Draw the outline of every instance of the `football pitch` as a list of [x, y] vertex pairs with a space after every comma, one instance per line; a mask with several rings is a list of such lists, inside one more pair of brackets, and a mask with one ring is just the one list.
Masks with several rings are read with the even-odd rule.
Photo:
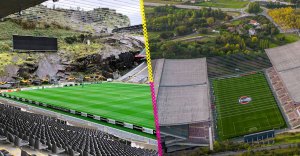
[[220, 79], [216, 79], [212, 81], [213, 83], [214, 92], [216, 109], [217, 109], [217, 129], [219, 138], [222, 140], [240, 136], [257, 132], [273, 129], [277, 129], [282, 128], [286, 126], [285, 122], [277, 105], [274, 97], [266, 79], [263, 73], [254, 74], [240, 77]]
[[93, 84], [89, 85], [68, 87], [58, 88], [52, 88], [33, 90], [8, 93], [10, 95], [30, 100], [48, 104], [54, 106], [65, 108], [77, 111], [99, 116], [116, 120], [128, 123], [147, 128], [154, 129], [154, 120], [151, 97], [150, 89], [148, 85], [131, 84], [115, 83], [102, 83], [100, 84]]

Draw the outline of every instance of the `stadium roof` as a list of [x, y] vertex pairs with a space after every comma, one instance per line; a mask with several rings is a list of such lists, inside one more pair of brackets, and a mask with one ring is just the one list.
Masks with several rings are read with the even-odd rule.
[[163, 74], [160, 84], [160, 86], [170, 86], [191, 85], [201, 85], [207, 83], [207, 72], [206, 59], [195, 59], [191, 60], [166, 60], [164, 65]]
[[159, 83], [157, 99], [159, 116], [160, 125], [163, 126], [180, 125], [184, 124], [195, 123], [209, 120], [209, 90], [206, 59], [202, 58], [203, 59], [164, 60], [164, 65], [162, 70], [160, 82], [154, 82]]
[[15, 13], [28, 8], [42, 3], [48, 0], [1, 0], [0, 3], [0, 18], [2, 18], [14, 13]]
[[300, 47], [300, 42], [296, 42], [291, 44], [275, 48], [270, 49], [266, 49], [266, 52], [270, 59], [273, 65], [279, 73], [280, 72], [285, 70], [289, 70], [291, 69], [300, 67], [300, 51], [299, 53]]
[[296, 42], [291, 44], [275, 48], [270, 49], [266, 49], [266, 52], [270, 59], [275, 69], [276, 69], [280, 76], [291, 97], [296, 103], [300, 103], [300, 53], [299, 48], [300, 50], [300, 42]]

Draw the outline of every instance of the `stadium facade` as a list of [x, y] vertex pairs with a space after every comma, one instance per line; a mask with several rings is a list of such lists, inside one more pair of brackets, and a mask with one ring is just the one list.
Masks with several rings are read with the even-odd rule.
[[156, 85], [156, 89], [160, 126], [162, 141], [166, 152], [171, 152], [199, 146], [208, 146], [212, 144], [213, 139], [213, 135], [211, 119], [212, 119], [211, 115], [209, 89], [209, 83], [207, 73], [207, 66], [205, 57], [200, 59], [182, 60], [175, 60], [161, 59], [153, 61], [153, 72]]
[[272, 63], [274, 67], [267, 69], [267, 73], [270, 80], [278, 98], [282, 109], [287, 118], [289, 124], [292, 128], [296, 128], [300, 127], [300, 91], [299, 93], [300, 87], [300, 55], [299, 51], [300, 47], [300, 42], [296, 42], [291, 44], [275, 48], [270, 49], [266, 49], [266, 52]]
[[[166, 152], [172, 152], [201, 146], [212, 147], [213, 141], [219, 139], [217, 124], [218, 120], [217, 115], [219, 112], [214, 103], [214, 89], [211, 84], [213, 79], [230, 79], [239, 78], [251, 75], [261, 74], [264, 81], [266, 81], [265, 89], [272, 92], [269, 98], [275, 100], [277, 105], [273, 106], [275, 114], [280, 115], [284, 118], [284, 123], [279, 119], [281, 126], [266, 128], [263, 130], [255, 130], [246, 134], [234, 136], [243, 140], [243, 135], [248, 139], [253, 140], [257, 139], [258, 134], [268, 135], [267, 138], [274, 137], [278, 132], [282, 132], [291, 128], [298, 128], [300, 125], [300, 85], [299, 81], [300, 77], [300, 55], [298, 51], [300, 47], [300, 42], [296, 42], [288, 45], [271, 49], [266, 49], [266, 53], [249, 55], [236, 54], [224, 57], [219, 57], [192, 59], [179, 59], [181, 60], [161, 59], [153, 60], [153, 71], [155, 86], [155, 93], [157, 100], [161, 135], [163, 146]], [[250, 123], [250, 125], [260, 124], [253, 120], [254, 123]], [[284, 130], [276, 131], [285, 127], [288, 127]], [[268, 109], [262, 107], [259, 109]]]

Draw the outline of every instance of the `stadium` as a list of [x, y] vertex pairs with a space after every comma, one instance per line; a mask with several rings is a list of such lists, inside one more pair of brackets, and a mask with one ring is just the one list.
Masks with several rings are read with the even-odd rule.
[[[148, 69], [145, 60], [145, 54], [142, 27], [138, 22], [140, 17], [133, 17], [132, 13], [127, 13], [112, 4], [101, 0], [96, 3], [64, 0], [54, 1], [43, 0], [37, 1], [20, 1], [0, 2], [0, 25], [2, 34], [0, 41], [1, 58], [0, 91], [0, 155], [71, 155], [75, 156], [92, 155], [157, 155], [157, 144], [150, 88], [148, 82]], [[135, 5], [130, 11], [140, 16], [139, 1], [128, 3], [122, 2], [128, 7]]]
[[264, 143], [273, 142], [272, 139], [278, 134], [288, 130], [299, 128], [299, 60], [299, 50], [300, 42], [296, 42], [291, 44], [280, 47], [270, 49], [266, 49], [266, 53], [246, 55], [240, 54], [234, 54], [223, 57], [211, 57], [196, 59], [183, 59], [177, 60], [163, 59], [153, 60], [153, 72], [155, 83], [162, 141], [165, 152], [169, 153], [186, 149], [191, 149], [195, 147], [208, 147], [213, 148], [213, 142], [218, 140], [222, 141], [231, 140], [249, 143]]

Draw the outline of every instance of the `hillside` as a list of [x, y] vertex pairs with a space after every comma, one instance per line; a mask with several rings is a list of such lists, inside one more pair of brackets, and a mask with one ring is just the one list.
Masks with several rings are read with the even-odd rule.
[[[64, 80], [71, 76], [85, 75], [89, 76], [94, 74], [101, 75], [107, 78], [112, 78], [114, 72], [120, 73], [124, 70], [130, 69], [135, 65], [134, 60], [134, 54], [140, 52], [144, 47], [142, 34], [132, 33], [108, 33], [116, 27], [128, 26], [130, 22], [127, 16], [107, 14], [107, 9], [104, 10], [101, 20], [95, 21], [87, 21], [81, 20], [76, 15], [80, 12], [83, 14], [92, 14], [96, 16], [95, 11], [86, 12], [78, 11], [72, 11], [64, 9], [55, 10], [44, 8], [38, 11], [40, 7], [31, 8], [25, 11], [26, 13], [31, 12], [36, 17], [40, 17], [39, 20], [33, 20], [32, 16], [25, 15], [23, 13], [21, 17], [17, 17], [17, 15], [12, 15], [0, 22], [0, 82], [7, 81], [12, 81], [15, 79], [43, 79], [51, 77], [55, 77], [60, 80]], [[12, 35], [22, 35], [39, 36], [54, 37], [58, 38], [58, 42], [59, 48], [58, 52], [34, 52], [24, 53], [12, 51]], [[102, 9], [97, 9], [97, 12], [101, 12]], [[72, 19], [66, 15], [71, 14]]]
[[75, 30], [83, 32], [96, 33], [102, 33], [111, 32], [112, 29], [120, 27], [125, 27], [130, 25], [129, 17], [115, 12], [117, 11], [106, 8], [99, 8], [89, 11], [83, 11], [79, 8], [76, 10], [56, 8], [51, 9], [41, 5], [38, 6], [34, 7], [22, 11], [22, 15], [16, 14], [7, 17], [9, 18], [35, 22], [36, 21], [40, 22], [44, 22], [48, 24], [55, 24]]

